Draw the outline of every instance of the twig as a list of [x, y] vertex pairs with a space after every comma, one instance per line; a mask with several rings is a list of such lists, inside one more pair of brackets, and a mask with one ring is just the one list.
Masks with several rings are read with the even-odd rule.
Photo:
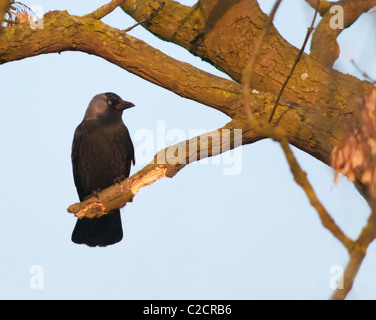
[[372, 212], [368, 220], [367, 225], [363, 229], [355, 243], [354, 249], [350, 252], [350, 259], [345, 269], [343, 277], [343, 288], [337, 288], [333, 293], [330, 299], [333, 300], [341, 300], [345, 299], [347, 295], [350, 291], [352, 289], [355, 278], [364, 259], [365, 258], [367, 249], [371, 243], [375, 240], [376, 236], [376, 212], [375, 203], [372, 204]]
[[355, 244], [353, 240], [346, 236], [344, 232], [340, 229], [319, 199], [309, 181], [305, 172], [303, 171], [290, 147], [285, 134], [277, 127], [272, 126], [270, 123], [258, 120], [259, 121], [250, 121], [252, 127], [259, 135], [268, 137], [279, 143], [284, 153], [295, 181], [303, 190], [308, 198], [311, 204], [317, 212], [324, 227], [330, 231], [334, 237], [342, 243], [350, 254], [354, 248]]
[[365, 227], [356, 241], [349, 238], [339, 227], [332, 218], [318, 198], [307, 178], [306, 174], [301, 168], [292, 151], [284, 134], [278, 127], [274, 127], [269, 123], [262, 123], [257, 126], [258, 133], [267, 136], [280, 143], [293, 175], [295, 182], [301, 186], [309, 200], [311, 204], [315, 209], [324, 227], [330, 231], [334, 237], [342, 243], [349, 253], [350, 259], [345, 269], [343, 277], [343, 288], [339, 287], [334, 291], [330, 299], [335, 300], [344, 300], [352, 288], [355, 278], [366, 255], [367, 248], [376, 238], [376, 210], [375, 203], [372, 204], [372, 212]]
[[149, 21], [156, 17], [160, 11], [161, 10], [162, 10], [165, 4], [165, 2], [162, 2], [159, 7], [155, 8], [155, 9], [153, 8], [151, 13], [150, 15], [143, 18], [135, 24], [131, 26], [124, 30], [124, 32], [128, 32], [134, 28], [141, 24]]
[[278, 8], [282, 0], [277, 0], [274, 5], [272, 9], [265, 22], [264, 27], [259, 37], [255, 46], [254, 51], [247, 66], [244, 68], [242, 81], [243, 85], [244, 99], [244, 104], [243, 102], [245, 113], [249, 119], [254, 117], [251, 111], [250, 104], [250, 82], [253, 72], [255, 63], [260, 51], [263, 42], [265, 37], [266, 37], [271, 26], [275, 15]]
[[275, 104], [270, 118], [268, 123], [259, 120], [255, 120], [251, 111], [249, 103], [249, 91], [250, 79], [252, 75], [255, 62], [263, 41], [272, 23], [275, 14], [281, 1], [277, 1], [266, 21], [261, 35], [255, 47], [255, 51], [250, 61], [243, 72], [243, 80], [244, 108], [249, 121], [250, 127], [262, 136], [269, 137], [279, 142], [284, 152], [292, 173], [296, 182], [302, 187], [308, 198], [311, 204], [317, 211], [323, 225], [350, 251], [354, 245], [353, 241], [345, 235], [335, 222], [317, 197], [313, 189], [306, 176], [306, 174], [301, 168], [292, 151], [284, 134], [278, 128], [274, 128], [270, 123], [283, 91], [289, 79], [292, 75], [295, 67], [299, 61], [312, 30], [318, 12], [319, 0], [318, 0], [315, 14], [311, 26], [308, 30], [306, 38], [293, 67], [280, 92]]
[[352, 252], [355, 242], [348, 237], [344, 233], [335, 222], [324, 206], [318, 198], [305, 173], [302, 169], [295, 157], [291, 149], [285, 136], [283, 135], [278, 135], [273, 139], [278, 141], [280, 144], [290, 167], [290, 169], [294, 177], [295, 182], [303, 189], [311, 204], [315, 209], [318, 214], [323, 226], [329, 230], [335, 238], [337, 238], [345, 247], [349, 253]]
[[114, 0], [109, 3], [102, 6], [91, 13], [83, 16], [85, 18], [91, 18], [96, 20], [100, 20], [101, 19], [112, 12], [112, 11], [120, 5], [126, 1], [124, 0]]
[[124, 32], [128, 32], [132, 30], [132, 29], [145, 22], [148, 21], [148, 18], [146, 17], [142, 19], [138, 22], [124, 30]]
[[[325, 0], [318, 0], [320, 1], [319, 6], [319, 12], [322, 17], [330, 8], [331, 6], [331, 3]], [[306, 0], [307, 3], [314, 9], [316, 8], [316, 4], [317, 4], [316, 0]]]
[[320, 0], [317, 0], [317, 4], [313, 19], [310, 27], [308, 28], [306, 36], [303, 45], [298, 54], [288, 76], [287, 77], [278, 95], [274, 105], [268, 121], [271, 122], [278, 106], [279, 101], [285, 88], [286, 87], [288, 82], [293, 74], [295, 68], [298, 63], [299, 62], [304, 51], [309, 38], [314, 29], [314, 23], [315, 23], [319, 8]]
[[353, 59], [352, 58], [351, 62], [357, 70], [359, 72], [363, 75], [362, 76], [369, 80], [374, 85], [376, 85], [376, 80], [372, 78], [365, 72], [360, 69], [357, 65]]

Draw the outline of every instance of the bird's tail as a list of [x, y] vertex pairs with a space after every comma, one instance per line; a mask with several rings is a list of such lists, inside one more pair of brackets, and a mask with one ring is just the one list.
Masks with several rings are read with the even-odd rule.
[[91, 247], [99, 246], [104, 247], [119, 242], [123, 238], [123, 234], [121, 221], [120, 214], [120, 210], [116, 209], [103, 216], [99, 218], [86, 218], [78, 219], [72, 234], [72, 242], [79, 244], [85, 244]]

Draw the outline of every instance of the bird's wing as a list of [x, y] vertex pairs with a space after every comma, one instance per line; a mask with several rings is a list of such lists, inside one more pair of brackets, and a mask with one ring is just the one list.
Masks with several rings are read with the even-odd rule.
[[132, 140], [130, 139], [129, 150], [130, 148], [129, 153], [129, 161], [133, 163], [134, 166], [136, 162], [135, 160], [134, 147]]
[[132, 140], [131, 140], [129, 132], [126, 126], [124, 126], [125, 130], [125, 137], [124, 141], [126, 141], [126, 148], [127, 158], [127, 162], [129, 162], [129, 168], [133, 162], [134, 166], [135, 165], [135, 161], [134, 146]]
[[82, 122], [76, 129], [75, 131], [73, 140], [71, 157], [73, 169], [73, 173], [75, 185], [79, 196], [80, 201], [83, 201], [86, 196], [89, 195], [85, 191], [80, 180], [78, 172], [78, 160], [80, 145], [83, 126]]

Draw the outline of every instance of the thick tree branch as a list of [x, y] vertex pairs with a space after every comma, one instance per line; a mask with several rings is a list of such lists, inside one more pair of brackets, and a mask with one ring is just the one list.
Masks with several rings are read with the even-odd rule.
[[[263, 29], [266, 17], [259, 7], [257, 1], [241, 0], [230, 0], [217, 5], [215, 0], [200, 1], [197, 5], [191, 7], [183, 6], [173, 0], [166, 0], [164, 10], [152, 21], [144, 26], [156, 35], [166, 40], [180, 45], [227, 73], [236, 81], [240, 82], [244, 68], [255, 50], [255, 46]], [[321, 120], [314, 120], [315, 131], [306, 130], [306, 125], [298, 125], [304, 132], [294, 132], [292, 140], [288, 132], [287, 137], [291, 143], [328, 164], [327, 157], [321, 152], [311, 152], [317, 148], [332, 149], [338, 137], [350, 134], [356, 111], [362, 107], [364, 97], [369, 95], [372, 90], [373, 86], [369, 83], [341, 73], [335, 70], [329, 70], [308, 55], [302, 54], [300, 62], [284, 91], [284, 97], [290, 101], [298, 104], [305, 112], [310, 109], [322, 115]], [[269, 31], [256, 61], [251, 80], [250, 86], [261, 91], [265, 90], [275, 98], [290, 71], [299, 50], [285, 41], [272, 26]], [[129, 0], [120, 7], [136, 19], [144, 14], [150, 4], [154, 0]], [[285, 125], [288, 116], [295, 114], [278, 108], [276, 116], [278, 125], [287, 131]], [[252, 106], [258, 110], [254, 112], [256, 117], [268, 110], [270, 116], [271, 110], [266, 108], [259, 109], [251, 102]], [[296, 135], [306, 135], [301, 141]], [[331, 131], [330, 137], [321, 138]], [[303, 116], [299, 119], [305, 121], [307, 117]], [[308, 140], [311, 145], [306, 149]]]
[[44, 29], [32, 30], [27, 24], [22, 24], [6, 28], [3, 36], [0, 40], [0, 64], [42, 54], [69, 51], [80, 51], [99, 56], [117, 65], [122, 68], [164, 88], [168, 89], [183, 97], [192, 99], [216, 109], [232, 117], [236, 116], [236, 107], [240, 91], [239, 85], [233, 82], [210, 74], [183, 62], [174, 59], [153, 48], [144, 42], [132, 37], [118, 29], [112, 28], [100, 21], [92, 19], [69, 15], [67, 12], [55, 11], [44, 15]]
[[[176, 60], [151, 47], [144, 42], [134, 38], [117, 29], [109, 27], [101, 21], [69, 15], [67, 12], [56, 11], [48, 13], [44, 16], [44, 29], [32, 30], [26, 23], [5, 28], [4, 33], [0, 40], [0, 64], [38, 55], [40, 54], [75, 50], [97, 55], [151, 82], [174, 92], [180, 96], [194, 100], [223, 112], [233, 119], [245, 119], [243, 105], [242, 86], [229, 80], [214, 76], [185, 63]], [[304, 90], [295, 92], [295, 99], [298, 103], [282, 99], [276, 115], [278, 125], [285, 131], [290, 143], [323, 161], [328, 164], [332, 148], [341, 139], [351, 133], [354, 112], [372, 86], [369, 82], [361, 82], [352, 76], [342, 76], [348, 80], [340, 90], [347, 90], [346, 97], [339, 91], [327, 90], [331, 85], [326, 73], [325, 78], [310, 80], [304, 79], [313, 85], [307, 92], [315, 91], [319, 95], [321, 103], [312, 108], [306, 103]], [[276, 99], [274, 94], [262, 92], [250, 96], [254, 115], [262, 119], [269, 115]], [[152, 22], [162, 18], [168, 6], [167, 4]], [[325, 89], [317, 88], [314, 83], [326, 83]], [[299, 73], [299, 66], [306, 67], [303, 59], [294, 72]], [[290, 79], [291, 87], [296, 84]]]
[[[80, 51], [99, 56], [151, 82], [169, 90], [183, 97], [197, 101], [224, 113], [233, 119], [245, 119], [244, 115], [242, 89], [241, 85], [235, 82], [211, 75], [186, 63], [174, 59], [151, 47], [144, 42], [134, 38], [117, 29], [111, 27], [98, 20], [70, 15], [66, 12], [57, 11], [47, 13], [44, 17], [44, 28], [32, 30], [27, 23], [4, 28], [4, 33], [0, 40], [0, 64], [42, 54], [66, 51]], [[341, 116], [343, 109], [333, 109], [324, 113], [319, 109], [312, 109], [285, 99], [281, 99], [277, 115], [277, 122], [292, 144], [323, 161], [328, 164], [332, 148], [342, 137], [350, 133], [350, 127], [345, 124], [352, 119]], [[257, 118], [266, 119], [270, 113], [275, 101], [275, 95], [264, 92], [251, 95], [250, 102], [253, 112]], [[157, 15], [156, 20], [164, 12], [165, 8]]]
[[243, 140], [248, 143], [259, 140], [261, 137], [253, 132], [252, 137], [248, 131], [247, 137], [240, 136], [240, 140], [237, 132], [233, 131], [240, 125], [236, 121], [232, 121], [222, 128], [179, 143], [162, 150], [156, 154], [152, 162], [130, 177], [117, 184], [103, 190], [99, 194], [79, 203], [72, 205], [68, 208], [68, 212], [73, 213], [79, 218], [88, 217], [92, 218], [101, 216], [116, 208], [120, 208], [131, 202], [141, 187], [147, 186], [164, 177], [173, 177], [183, 168], [187, 165], [203, 158], [217, 155], [240, 146]]
[[[80, 51], [99, 56], [151, 82], [169, 90], [183, 97], [197, 101], [224, 113], [233, 119], [245, 119], [241, 84], [212, 75], [187, 64], [172, 58], [119, 30], [111, 27], [98, 20], [70, 15], [66, 12], [56, 11], [47, 13], [44, 17], [44, 28], [32, 30], [27, 23], [4, 28], [4, 33], [0, 40], [0, 64], [42, 54], [66, 51]], [[328, 164], [332, 148], [344, 137], [351, 133], [356, 108], [363, 103], [363, 97], [367, 95], [368, 88], [374, 88], [369, 82], [361, 82], [352, 76], [342, 76], [349, 82], [344, 82], [342, 90], [349, 90], [344, 97], [340, 91], [334, 91], [327, 97], [331, 82], [327, 77], [308, 80], [312, 85], [308, 92], [316, 91], [321, 96], [320, 103], [314, 108], [305, 104], [305, 90], [295, 92], [295, 103], [286, 99], [281, 99], [276, 116], [276, 123], [285, 133], [290, 143]], [[259, 119], [265, 119], [269, 116], [276, 98], [274, 94], [262, 92], [250, 96], [253, 115]], [[160, 19], [168, 8], [168, 3], [153, 21]], [[325, 90], [314, 86], [318, 82], [326, 84]], [[306, 67], [303, 59], [294, 73], [298, 73], [299, 66]], [[291, 78], [290, 82], [293, 87], [295, 82]], [[333, 101], [332, 106], [326, 103]]]
[[[199, 56], [227, 74], [240, 84], [242, 77], [242, 73], [255, 49], [256, 42], [262, 31], [266, 16], [261, 10], [256, 0], [231, 0], [224, 2], [208, 1], [199, 1], [197, 5], [190, 7], [184, 6], [172, 0], [166, 0], [164, 9], [157, 18], [144, 26], [154, 34], [165, 40], [173, 42], [185, 48], [194, 54]], [[353, 77], [346, 75], [334, 70], [329, 71], [307, 54], [303, 54], [294, 74], [284, 92], [284, 96], [291, 101], [316, 109], [321, 108], [322, 112], [329, 113], [340, 103], [342, 111], [347, 114], [360, 107], [362, 97], [368, 94], [372, 86]], [[299, 50], [291, 45], [280, 36], [276, 29], [272, 26], [262, 47], [254, 69], [254, 73], [251, 82], [251, 87], [258, 90], [276, 94], [280, 91], [281, 84], [289, 73]], [[146, 13], [148, 6], [156, 0], [128, 0], [121, 7], [129, 14], [136, 19]], [[343, 117], [342, 122], [347, 122]]]

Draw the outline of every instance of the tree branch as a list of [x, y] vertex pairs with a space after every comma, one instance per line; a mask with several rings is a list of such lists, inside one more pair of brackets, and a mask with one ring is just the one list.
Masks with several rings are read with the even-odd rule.
[[[172, 58], [153, 48], [144, 42], [134, 38], [120, 30], [111, 27], [98, 20], [69, 15], [67, 12], [55, 11], [44, 15], [44, 28], [33, 30], [25, 23], [4, 28], [4, 33], [0, 40], [0, 64], [46, 53], [69, 51], [80, 51], [99, 56], [151, 82], [169, 90], [183, 97], [194, 100], [224, 113], [235, 120], [246, 122], [243, 105], [242, 86], [233, 81], [214, 76], [190, 65]], [[344, 76], [342, 90], [348, 90], [351, 84], [351, 90], [344, 97], [340, 91], [336, 91], [335, 97], [341, 97], [339, 109], [335, 101], [332, 106], [326, 104], [334, 97], [322, 98], [323, 103], [314, 108], [305, 105], [304, 95], [298, 97], [299, 103], [290, 101], [284, 98], [279, 102], [277, 124], [285, 133], [290, 143], [302, 150], [329, 164], [331, 152], [334, 146], [344, 137], [351, 134], [354, 110], [360, 102], [356, 100], [358, 95], [366, 96], [369, 87], [374, 88], [368, 81], [363, 87], [359, 87], [360, 81], [352, 77]], [[250, 96], [250, 103], [253, 113], [257, 119], [267, 119], [276, 100], [275, 94], [266, 92], [257, 92]], [[167, 4], [164, 8], [152, 22], [160, 19], [168, 8]], [[315, 82], [324, 82], [330, 87], [330, 81], [326, 78], [316, 78]], [[304, 66], [305, 62], [301, 61], [294, 73], [298, 72], [299, 66]], [[350, 110], [345, 105], [354, 100]], [[314, 90], [320, 90], [312, 83]], [[352, 97], [348, 97], [351, 91]]]
[[251, 128], [259, 136], [268, 137], [279, 143], [284, 153], [295, 181], [304, 191], [312, 206], [318, 214], [323, 226], [329, 230], [335, 238], [337, 238], [345, 247], [350, 254], [356, 244], [348, 237], [342, 231], [335, 222], [324, 206], [318, 198], [313, 188], [309, 182], [306, 173], [302, 170], [291, 149], [284, 133], [279, 127], [275, 127], [267, 121], [263, 120], [258, 120], [252, 117], [248, 119], [247, 126]]
[[355, 245], [349, 253], [350, 255], [350, 259], [345, 269], [343, 277], [343, 288], [337, 288], [333, 293], [331, 297], [332, 300], [344, 300], [352, 288], [354, 283], [355, 278], [366, 255], [367, 250], [369, 246], [376, 238], [376, 211], [374, 206], [375, 202], [373, 205], [372, 212], [365, 227], [363, 229], [357, 240], [355, 241]]
[[[244, 69], [248, 64], [264, 25], [266, 17], [255, 0], [229, 0], [214, 6], [215, 1], [201, 1], [193, 7], [184, 6], [172, 0], [165, 0], [166, 5], [157, 18], [143, 26], [162, 39], [178, 44], [226, 73], [237, 82], [241, 82]], [[289, 100], [310, 108], [321, 109], [322, 113], [331, 113], [333, 109], [339, 102], [336, 97], [341, 97], [341, 109], [346, 113], [361, 107], [361, 100], [370, 91], [372, 86], [353, 77], [330, 69], [330, 72], [309, 55], [303, 54], [294, 74], [290, 80], [290, 86], [284, 90], [284, 96]], [[259, 91], [266, 91], [276, 95], [280, 92], [281, 84], [289, 73], [299, 50], [283, 39], [273, 25], [261, 48], [254, 70], [250, 86]], [[128, 0], [121, 6], [123, 10], [137, 20], [147, 13], [148, 6], [156, 0]], [[208, 8], [203, 6], [212, 3]]]
[[312, 206], [314, 207], [320, 218], [321, 222], [325, 228], [329, 230], [335, 238], [337, 238], [350, 253], [353, 249], [355, 243], [340, 229], [319, 199], [318, 198], [313, 188], [309, 182], [306, 173], [302, 170], [291, 149], [286, 138], [282, 135], [277, 135], [275, 138], [280, 144], [284, 152], [292, 173], [297, 184], [302, 187]]
[[114, 209], [121, 208], [129, 202], [132, 202], [139, 189], [145, 186], [149, 185], [162, 178], [167, 176], [168, 168], [162, 165], [149, 164], [141, 170], [127, 179], [121, 182], [103, 190], [97, 195], [86, 200], [72, 205], [67, 210], [68, 212], [73, 213], [80, 219], [84, 217], [93, 218], [97, 218], [102, 216]]
[[91, 13], [84, 16], [82, 17], [86, 18], [90, 18], [98, 20], [102, 19], [104, 17], [109, 14], [119, 6], [125, 2], [125, 0], [114, 0], [109, 3], [102, 6]]
[[363, 70], [358, 66], [354, 60], [353, 58], [351, 61], [351, 62], [353, 65], [362, 76], [368, 80], [375, 86], [376, 86], [376, 80], [372, 78]]
[[122, 68], [164, 88], [168, 89], [179, 95], [199, 102], [216, 109], [231, 117], [236, 116], [236, 110], [241, 89], [239, 85], [229, 80], [214, 76], [190, 65], [172, 58], [153, 48], [144, 42], [129, 35], [120, 30], [112, 28], [100, 21], [89, 18], [74, 16], [62, 11], [54, 11], [44, 15], [44, 29], [33, 30], [27, 25], [18, 25], [5, 28], [4, 36], [0, 40], [0, 64], [42, 54], [67, 51], [80, 51], [99, 56], [117, 65]]
[[332, 67], [338, 57], [340, 52], [339, 45], [337, 41], [337, 38], [343, 30], [349, 27], [364, 13], [376, 6], [376, 0], [347, 0], [345, 1], [331, 2], [329, 6], [338, 5], [343, 9], [343, 17], [341, 14], [338, 18], [343, 18], [343, 29], [339, 28], [333, 28], [331, 21], [334, 17], [328, 8], [312, 36], [311, 49], [310, 55], [325, 66]]
[[[201, 1], [193, 7], [188, 7], [171, 0], [165, 0], [166, 5], [157, 18], [143, 26], [164, 40], [173, 42], [186, 48], [192, 53], [199, 56], [230, 76], [239, 83], [245, 67], [248, 63], [263, 29], [266, 17], [258, 5], [257, 1], [241, 0], [230, 0], [217, 6], [213, 0]], [[363, 98], [371, 93], [373, 85], [366, 81], [361, 81], [352, 76], [343, 74], [335, 70], [329, 70], [308, 55], [304, 53], [283, 93], [286, 100], [299, 105], [304, 114], [309, 109], [322, 115], [314, 121], [314, 131], [306, 130], [307, 125], [301, 123], [297, 126], [304, 131], [287, 132], [293, 127], [284, 120], [289, 120], [296, 123], [296, 118], [286, 118], [295, 114], [301, 122], [308, 120], [305, 116], [296, 115], [297, 108], [277, 109], [278, 125], [284, 129], [290, 142], [294, 145], [328, 164], [327, 157], [331, 154], [324, 155], [321, 148], [329, 150], [341, 139], [350, 134], [356, 111], [362, 107]], [[263, 96], [267, 91], [274, 103], [275, 97], [281, 90], [281, 85], [288, 75], [299, 51], [284, 40], [272, 25], [259, 52], [250, 83], [251, 90], [256, 88]], [[147, 7], [155, 0], [129, 0], [122, 5], [123, 10], [136, 19], [147, 12]], [[266, 111], [271, 112], [266, 106], [260, 109], [251, 102], [255, 117], [264, 116]], [[330, 137], [325, 134], [331, 132]], [[309, 146], [305, 145], [309, 141]]]
[[[162, 150], [157, 153], [152, 162], [130, 177], [117, 184], [105, 189], [96, 195], [82, 202], [70, 206], [67, 211], [74, 214], [79, 218], [88, 217], [92, 218], [101, 216], [106, 214], [111, 210], [125, 206], [128, 202], [132, 202], [133, 198], [141, 188], [147, 186], [164, 177], [173, 177], [185, 166], [198, 160], [217, 155], [240, 146], [241, 146], [244, 137], [240, 134], [240, 141], [234, 130], [238, 127], [239, 123], [235, 121], [232, 121], [222, 128], [179, 143]], [[253, 142], [259, 140], [260, 136], [254, 134], [251, 139], [249, 132], [247, 138], [247, 143]]]
[[[153, 83], [169, 90], [183, 97], [194, 100], [224, 113], [233, 119], [245, 121], [243, 103], [242, 86], [233, 81], [214, 76], [190, 65], [172, 58], [153, 48], [144, 42], [134, 38], [120, 30], [111, 27], [98, 20], [69, 15], [67, 12], [55, 11], [44, 14], [44, 28], [33, 30], [26, 24], [14, 25], [4, 29], [4, 33], [0, 40], [0, 64], [42, 54], [67, 51], [80, 51], [99, 56]], [[326, 115], [319, 109], [312, 109], [285, 99], [281, 99], [279, 107], [279, 117], [277, 121], [280, 128], [284, 130], [290, 142], [296, 146], [328, 164], [333, 145], [343, 137], [350, 133], [350, 126], [345, 125], [352, 118], [344, 118], [336, 112], [344, 112], [336, 109]], [[269, 116], [276, 98], [273, 94], [265, 92], [250, 95], [250, 102], [253, 112], [257, 118], [265, 119]], [[157, 17], [164, 13], [164, 8]]]

